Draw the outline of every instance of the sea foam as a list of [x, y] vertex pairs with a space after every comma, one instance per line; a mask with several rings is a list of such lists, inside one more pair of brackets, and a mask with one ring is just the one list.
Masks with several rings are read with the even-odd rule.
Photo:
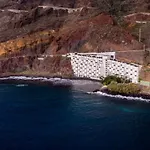
[[[51, 82], [55, 85], [59, 84], [66, 85], [74, 85], [78, 84], [77, 85], [82, 83], [82, 85], [84, 84], [82, 80], [82, 82], [78, 81], [75, 81], [75, 82], [69, 79], [55, 78], [40, 77], [36, 77], [20, 76], [7, 76], [9, 77], [4, 77], [0, 78], [0, 80], [22, 80], [26, 81], [31, 80], [36, 81], [40, 80], [39, 81]], [[109, 94], [99, 91], [97, 92], [86, 92], [89, 94], [93, 94], [100, 95], [108, 97], [123, 99], [125, 99], [135, 101], [141, 101], [148, 102], [149, 104], [150, 100], [150, 99], [145, 99], [141, 97], [124, 96], [120, 95], [113, 95]], [[18, 86], [20, 86], [19, 84]]]
[[0, 78], [0, 80], [18, 80], [29, 81], [30, 80], [37, 81], [50, 82], [54, 84], [55, 85], [59, 84], [66, 85], [70, 85], [71, 83], [71, 81], [69, 79], [55, 78], [39, 77], [35, 77], [21, 76], [7, 76], [9, 77], [4, 77]]
[[28, 84], [17, 84], [16, 87], [23, 87], [28, 86]]
[[148, 102], [149, 104], [150, 100], [150, 99], [145, 99], [141, 97], [135, 97], [129, 96], [115, 95], [108, 94], [100, 91], [96, 92], [88, 92], [88, 94], [93, 94], [100, 95], [108, 97], [117, 98], [121, 99], [125, 99], [133, 101], [139, 101]]

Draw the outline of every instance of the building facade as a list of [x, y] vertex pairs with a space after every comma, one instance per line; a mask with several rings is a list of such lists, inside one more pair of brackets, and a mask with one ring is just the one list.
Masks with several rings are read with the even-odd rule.
[[117, 76], [126, 78], [130, 80], [134, 83], [138, 83], [139, 79], [139, 72], [141, 67], [138, 65], [134, 64], [130, 64], [122, 62], [117, 61], [115, 58], [115, 52], [107, 52], [105, 53], [71, 53], [70, 55], [71, 59], [71, 63], [74, 74], [77, 77], [94, 79], [99, 80], [104, 77], [111, 75], [117, 75]]

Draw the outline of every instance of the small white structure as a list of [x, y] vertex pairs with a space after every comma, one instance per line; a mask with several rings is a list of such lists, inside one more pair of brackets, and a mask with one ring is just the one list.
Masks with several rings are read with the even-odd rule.
[[115, 52], [108, 52], [104, 53], [70, 53], [71, 61], [72, 68], [75, 76], [78, 77], [84, 77], [92, 79], [100, 80], [100, 79], [109, 75], [115, 75], [129, 79], [134, 83], [138, 83], [139, 76], [140, 66], [135, 64], [130, 64], [122, 62], [115, 60]]
[[43, 61], [45, 59], [42, 57], [38, 57], [38, 60]]

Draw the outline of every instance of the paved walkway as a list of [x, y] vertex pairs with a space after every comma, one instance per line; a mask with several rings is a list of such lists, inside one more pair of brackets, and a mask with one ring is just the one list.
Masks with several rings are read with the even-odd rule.
[[5, 57], [1, 57], [0, 60], [4, 60], [13, 59], [20, 58], [33, 57], [38, 57], [40, 61], [41, 60], [43, 59], [43, 60], [48, 57], [55, 57], [59, 56], [64, 57], [68, 57], [67, 53], [65, 56], [65, 54], [63, 55], [27, 55], [15, 56], [9, 57], [11, 56]]
[[140, 85], [141, 85], [145, 86], [150, 87], [150, 82], [142, 80], [140, 81]]
[[[44, 8], [42, 9], [53, 8], [55, 10], [67, 10], [69, 14], [70, 13], [77, 12], [77, 11], [81, 11], [83, 8], [84, 7], [74, 8], [62, 7], [50, 5], [41, 5], [36, 8]], [[27, 13], [30, 11], [25, 10], [11, 9], [1, 9], [0, 11], [4, 12], [5, 11], [16, 13]], [[96, 9], [93, 7], [86, 7], [89, 9]]]

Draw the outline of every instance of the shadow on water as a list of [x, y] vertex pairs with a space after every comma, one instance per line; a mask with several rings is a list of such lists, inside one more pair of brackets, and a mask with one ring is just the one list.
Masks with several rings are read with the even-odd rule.
[[16, 107], [16, 111], [18, 109], [28, 111], [30, 111], [25, 109], [29, 107], [34, 109], [34, 106], [36, 106], [36, 109], [42, 110], [40, 111], [45, 111], [44, 108], [48, 108], [47, 109], [59, 107], [66, 109], [68, 107], [69, 107], [71, 99], [72, 99], [72, 93], [70, 88], [69, 87], [65, 87], [57, 86], [55, 87], [51, 85], [47, 85], [43, 84], [44, 85], [38, 84], [0, 84], [0, 105], [1, 103], [0, 109], [3, 105], [8, 106], [8, 105], [13, 108], [14, 107]]
[[[59, 130], [59, 126], [62, 125], [63, 127], [63, 122], [67, 122], [67, 119], [70, 118], [68, 113], [68, 109], [70, 105], [72, 97], [72, 91], [67, 87], [62, 88], [58, 86], [56, 87], [53, 86], [37, 85], [32, 84], [28, 85], [23, 85], [7, 84], [0, 85], [0, 149], [4, 150], [7, 149], [15, 150], [16, 148], [21, 149], [32, 149], [32, 150], [36, 147], [36, 149], [41, 149], [47, 139], [51, 140], [55, 134], [59, 135], [58, 131], [61, 131], [61, 127]], [[46, 141], [47, 145], [50, 142]], [[36, 146], [37, 144], [39, 148]]]
[[67, 87], [60, 87], [38, 85], [25, 85], [7, 84], [5, 85], [0, 85], [0, 150], [42, 150], [40, 149], [49, 150], [53, 149], [62, 150], [90, 150], [92, 149], [97, 150], [101, 149], [108, 150], [112, 149], [119, 150], [141, 150], [143, 145], [149, 148], [149, 144], [148, 142], [150, 133], [149, 129], [150, 123], [150, 104], [136, 101], [125, 100], [96, 95], [89, 95], [81, 92], [75, 91]]
[[62, 86], [56, 86], [56, 87], [49, 85], [34, 85], [32, 84], [27, 87], [24, 87], [24, 90], [23, 88], [19, 88], [21, 93], [18, 94], [21, 96], [27, 97], [25, 98], [31, 100], [31, 97], [34, 101], [38, 102], [38, 101], [43, 103], [43, 100], [45, 103], [45, 101], [51, 104], [51, 103], [55, 103], [59, 101], [59, 105], [69, 105], [70, 100], [72, 96], [72, 93], [70, 88], [68, 87], [63, 87], [62, 89]]

